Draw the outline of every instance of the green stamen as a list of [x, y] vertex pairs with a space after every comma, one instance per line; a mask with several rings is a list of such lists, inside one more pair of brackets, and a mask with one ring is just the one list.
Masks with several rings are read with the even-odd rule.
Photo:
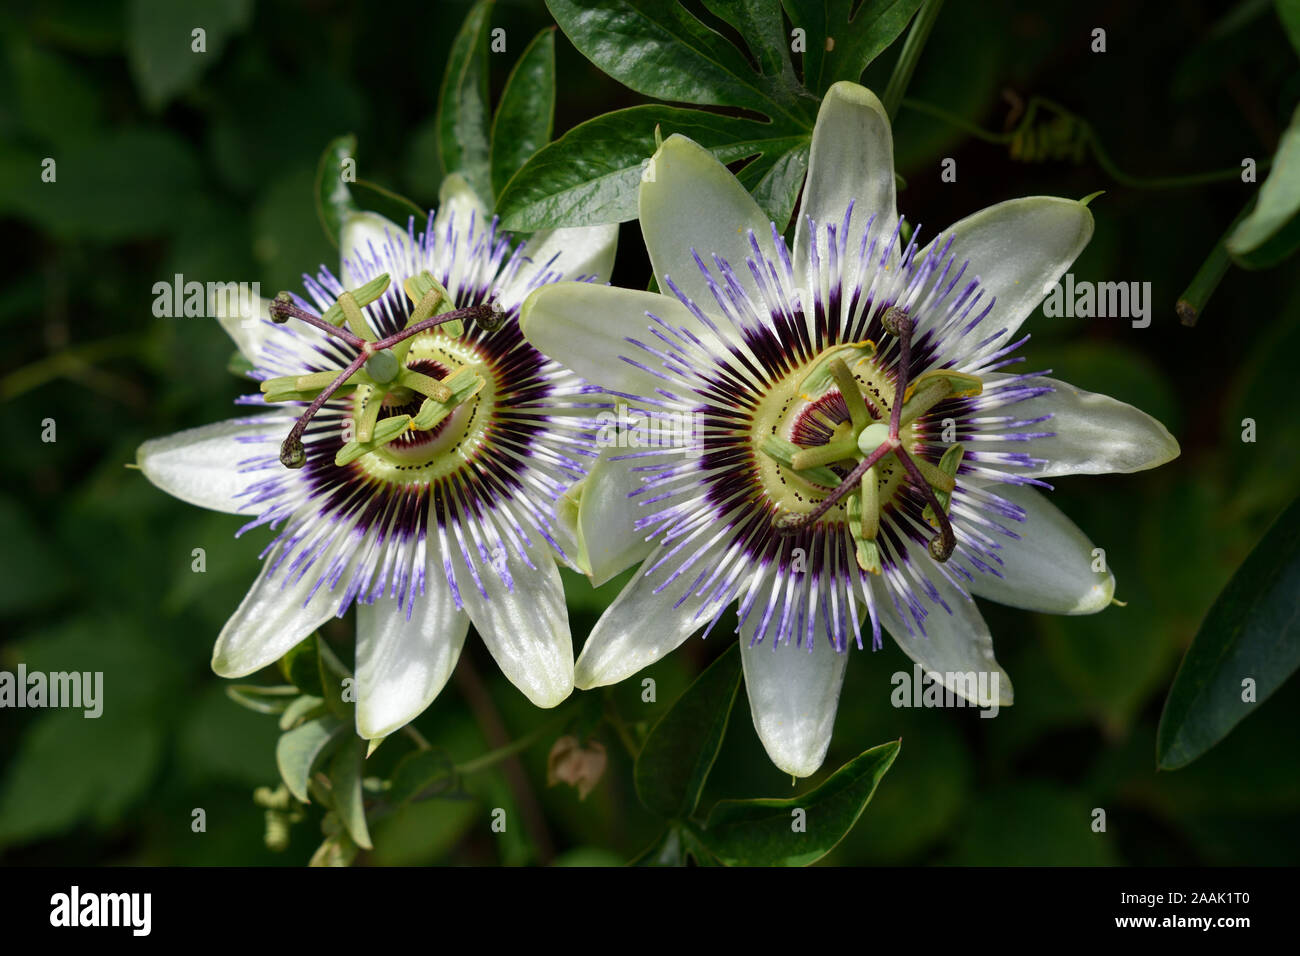
[[848, 409], [853, 428], [859, 430], [868, 427], [872, 420], [855, 377], [841, 358], [835, 356], [828, 364], [830, 373], [836, 383]]
[[[365, 340], [374, 340], [368, 325], [361, 316], [359, 307], [367, 306], [381, 297], [387, 289], [391, 280], [389, 274], [383, 273], [352, 292], [346, 292], [338, 298], [322, 316], [325, 321], [335, 326], [341, 326], [346, 322], [353, 333]], [[360, 328], [354, 326], [348, 311], [354, 308], [356, 317], [360, 320]], [[344, 305], [345, 296], [349, 304]]]
[[791, 442], [776, 436], [768, 436], [759, 447], [761, 451], [780, 463], [796, 471], [808, 480], [827, 487], [833, 487], [840, 483], [840, 477], [829, 468], [817, 466], [802, 469], [794, 467], [793, 456], [802, 450]]
[[367, 442], [355, 441], [347, 443], [335, 454], [335, 465], [344, 465], [388, 443], [408, 430], [412, 420], [411, 415], [401, 415], [382, 420], [374, 426], [372, 438]]
[[[964, 454], [964, 448], [959, 442], [946, 449], [936, 469], [918, 456], [915, 460], [924, 475], [928, 467], [935, 470], [943, 477], [947, 479], [949, 486], [945, 488], [931, 481], [935, 496], [945, 513], [949, 511], [952, 493], [955, 488], [955, 477]], [[932, 507], [928, 503], [923, 511], [923, 518], [933, 527], [938, 529], [940, 525]]]

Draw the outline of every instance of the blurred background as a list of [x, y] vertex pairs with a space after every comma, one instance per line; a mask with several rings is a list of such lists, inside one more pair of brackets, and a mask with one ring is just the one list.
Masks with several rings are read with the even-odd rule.
[[[108, 707], [97, 721], [63, 710], [0, 711], [0, 861], [10, 864], [304, 864], [321, 839], [319, 813], [309, 812], [280, 851], [268, 849], [254, 788], [276, 784], [276, 719], [237, 707], [208, 666], [213, 640], [255, 575], [264, 532], [234, 540], [241, 518], [206, 513], [168, 497], [125, 466], [142, 440], [229, 417], [245, 383], [226, 372], [233, 345], [212, 320], [153, 316], [153, 284], [173, 278], [260, 282], [264, 295], [299, 286], [301, 274], [337, 261], [312, 205], [315, 165], [329, 140], [354, 131], [362, 175], [429, 205], [441, 178], [432, 121], [445, 53], [469, 3], [15, 0], [0, 13], [0, 328], [8, 345], [0, 372], [0, 415], [1, 669], [103, 671]], [[850, 663], [827, 769], [874, 745], [902, 737], [902, 751], [859, 823], [826, 864], [1294, 864], [1300, 854], [1300, 687], [1294, 679], [1208, 755], [1181, 772], [1155, 772], [1155, 725], [1180, 659], [1217, 592], [1300, 486], [1300, 420], [1292, 393], [1300, 341], [1300, 290], [1293, 262], [1265, 272], [1230, 271], [1194, 329], [1179, 325], [1173, 304], [1253, 189], [1238, 178], [1193, 188], [1150, 189], [1121, 184], [1091, 160], [1026, 162], [950, 123], [904, 108], [895, 129], [902, 213], [931, 231], [1004, 198], [1040, 193], [1079, 197], [1095, 191], [1096, 236], [1072, 271], [1077, 279], [1153, 283], [1153, 324], [1141, 330], [1120, 319], [1031, 318], [1027, 366], [1134, 404], [1163, 421], [1182, 442], [1182, 458], [1149, 474], [1059, 479], [1054, 499], [1106, 553], [1125, 605], [1088, 618], [1048, 617], [982, 604], [1018, 702], [990, 721], [969, 710], [892, 709], [890, 675], [911, 665], [892, 643]], [[997, 134], [1019, 98], [1046, 95], [1090, 122], [1116, 166], [1133, 177], [1167, 177], [1269, 158], [1300, 94], [1295, 58], [1269, 2], [1066, 5], [1022, 0], [948, 0], [907, 94]], [[462, 798], [418, 803], [375, 824], [370, 864], [622, 863], [646, 847], [658, 826], [633, 793], [629, 760], [616, 734], [600, 725], [611, 767], [583, 803], [569, 786], [547, 787], [545, 739], [512, 764], [467, 778]], [[505, 682], [479, 642], [470, 639], [457, 677], [416, 726], [462, 762], [546, 720]], [[702, 806], [719, 797], [790, 796], [790, 782], [767, 759], [739, 702]], [[645, 673], [657, 679], [657, 702], [641, 702], [639, 680], [614, 689], [603, 702], [631, 725], [653, 722], [727, 643], [725, 624]], [[559, 35], [557, 130], [642, 99], [592, 67]], [[499, 0], [492, 16], [513, 55], [494, 58], [494, 92], [528, 38], [552, 22], [540, 0]], [[622, 582], [596, 590], [569, 579], [576, 645]], [[624, 226], [616, 283], [644, 287], [650, 273], [635, 224]], [[525, 824], [494, 835], [485, 822], [492, 806], [520, 812]], [[196, 56], [173, 38], [206, 23], [207, 54]], [[882, 90], [898, 46], [870, 67], [865, 82]], [[348, 661], [351, 616], [324, 632]], [[390, 744], [371, 759], [381, 776], [404, 751]], [[40, 182], [43, 158], [57, 158], [57, 184]], [[1107, 52], [1089, 52], [1092, 28], [1107, 29]], [[957, 159], [957, 182], [940, 182], [943, 158]], [[1107, 833], [1090, 830], [1092, 808], [1107, 810]], [[206, 810], [207, 832], [191, 831], [192, 809]], [[1242, 442], [1242, 419], [1255, 419], [1257, 442]], [[206, 550], [206, 572], [192, 571], [193, 548]], [[57, 441], [41, 441], [46, 419], [55, 420]]]

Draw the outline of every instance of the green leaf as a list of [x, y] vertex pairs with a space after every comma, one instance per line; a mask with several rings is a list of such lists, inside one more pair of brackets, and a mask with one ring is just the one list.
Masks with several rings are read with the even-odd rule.
[[438, 100], [437, 123], [440, 155], [444, 174], [461, 173], [480, 196], [488, 200], [491, 196], [488, 44], [490, 0], [480, 0], [467, 16], [451, 47]]
[[673, 824], [666, 827], [650, 846], [636, 855], [627, 865], [634, 867], [665, 867], [685, 865], [685, 854], [679, 828]]
[[289, 650], [276, 664], [286, 680], [305, 694], [317, 697], [324, 697], [322, 685], [317, 640], [317, 636], [313, 634]]
[[341, 229], [347, 218], [359, 211], [346, 182], [342, 178], [343, 163], [348, 159], [355, 161], [357, 141], [354, 135], [348, 134], [331, 141], [322, 154], [317, 167], [314, 193], [318, 218], [325, 233], [335, 247], [339, 246]]
[[[127, 51], [132, 73], [146, 103], [156, 111], [178, 94], [192, 87], [206, 68], [218, 60], [227, 41], [248, 25], [252, 9], [252, 0], [194, 0], [181, 4], [168, 0], [130, 0], [127, 13]], [[203, 52], [193, 49], [197, 41], [192, 32], [197, 29], [203, 29]]]
[[60, 146], [99, 135], [104, 113], [103, 88], [78, 66], [61, 56], [26, 40], [16, 40], [9, 46], [9, 57], [15, 82], [16, 104], [25, 128], [37, 137]]
[[[872, 748], [843, 766], [815, 789], [790, 799], [728, 800], [719, 802], [711, 811], [706, 828], [698, 834], [701, 841], [726, 865], [808, 865], [826, 855], [850, 831], [870, 800], [880, 780], [896, 758], [902, 741], [895, 741]], [[803, 811], [803, 831], [795, 825], [800, 821], [795, 811]]]
[[261, 714], [283, 714], [300, 692], [296, 687], [288, 686], [269, 687], [260, 685], [229, 685], [224, 689], [228, 698], [243, 707]]
[[362, 781], [367, 741], [350, 733], [346, 740], [335, 752], [331, 760], [328, 775], [331, 781], [334, 803], [334, 808], [352, 840], [361, 847], [369, 850], [372, 846], [365, 816]]
[[686, 819], [695, 810], [709, 772], [720, 748], [740, 681], [741, 667], [738, 646], [733, 643], [681, 696], [651, 731], [637, 757], [635, 767], [635, 786], [641, 801], [654, 812], [669, 819]]
[[705, 7], [734, 27], [749, 47], [759, 65], [760, 71], [764, 76], [782, 76], [786, 85], [792, 89], [799, 85], [791, 61], [791, 37], [786, 34], [779, 0], [704, 0]]
[[946, 863], [962, 866], [1104, 866], [1117, 864], [1115, 840], [1109, 834], [1094, 832], [1092, 828], [1094, 800], [1090, 800], [1082, 793], [1039, 782], [1012, 783], [977, 794], [955, 835], [955, 845]]
[[355, 704], [344, 700], [344, 686], [343, 681], [351, 677], [320, 636], [316, 634], [316, 648], [320, 682], [325, 705], [330, 713], [344, 722], [353, 722], [355, 718]]
[[[923, 0], [873, 0], [864, 4], [853, 0], [781, 0], [794, 26], [805, 31], [806, 49], [803, 54], [803, 82], [810, 91], [820, 96], [835, 82], [842, 80], [858, 81], [866, 67], [900, 36]], [[833, 41], [831, 50], [827, 49], [827, 40]], [[855, 5], [859, 9], [852, 15]]]
[[288, 731], [305, 721], [328, 714], [328, 709], [321, 697], [309, 695], [303, 695], [292, 701], [281, 714], [278, 724], [281, 731]]
[[1247, 257], [1284, 230], [1300, 211], [1300, 106], [1295, 112], [1274, 156], [1274, 162], [1268, 176], [1259, 189], [1258, 200], [1253, 210], [1237, 227], [1226, 243], [1229, 253], [1235, 258]]
[[345, 830], [327, 837], [312, 855], [308, 864], [311, 867], [349, 867], [357, 855], [358, 847]]
[[[637, 92], [668, 101], [744, 108], [768, 115], [784, 113], [796, 121], [807, 106], [799, 104], [792, 73], [756, 73], [742, 52], [680, 4], [649, 0], [549, 0], [546, 4], [562, 30], [581, 53], [602, 70]], [[773, 65], [768, 57], [762, 57], [761, 66]], [[760, 4], [745, 4], [753, 9]]]
[[155, 713], [110, 710], [98, 719], [84, 719], [82, 711], [68, 710], [45, 713], [25, 732], [15, 755], [6, 763], [4, 784], [0, 791], [0, 845], [27, 842], [65, 830], [79, 820], [91, 819], [119, 824], [124, 810], [145, 792], [159, 764], [163, 742]]
[[414, 751], [404, 756], [393, 770], [389, 792], [389, 801], [395, 805], [402, 805], [440, 781], [454, 779], [455, 766], [449, 754], [440, 748]]
[[[1186, 766], [1216, 744], [1300, 667], [1300, 499], [1296, 499], [1263, 537], [1215, 601], [1185, 657], [1167, 699], [1158, 732], [1157, 761], [1160, 769], [1175, 769]], [[1255, 702], [1242, 701], [1244, 680], [1254, 680]]]
[[276, 759], [279, 772], [289, 790], [300, 802], [309, 803], [308, 781], [314, 768], [330, 749], [339, 742], [346, 726], [333, 716], [324, 716], [305, 723], [281, 736], [276, 744]]
[[659, 105], [645, 105], [603, 114], [576, 127], [532, 157], [506, 187], [496, 207], [504, 229], [519, 231], [626, 221], [637, 217], [637, 194], [644, 165], [655, 152], [655, 128], [660, 126], [663, 137], [680, 132], [704, 146], [721, 162], [729, 164], [752, 157], [739, 176], [769, 216], [783, 226], [788, 222], [805, 172], [811, 131], [799, 128], [783, 133], [770, 123]]
[[1291, 218], [1281, 229], [1250, 251], [1232, 257], [1235, 264], [1247, 270], [1259, 270], [1272, 268], [1291, 256], [1300, 246], [1300, 214]]
[[1294, 50], [1300, 55], [1300, 0], [1275, 0], [1276, 11], [1279, 18]]
[[[31, 221], [56, 238], [120, 240], [170, 233], [185, 225], [199, 193], [201, 177], [193, 146], [177, 135], [162, 129], [125, 127], [74, 143], [48, 157], [43, 151], [0, 150], [0, 214], [13, 212]], [[45, 158], [56, 160], [56, 181], [42, 182]]]
[[501, 96], [491, 128], [491, 178], [494, 195], [500, 195], [511, 178], [534, 154], [549, 142], [552, 134], [555, 102], [555, 42], [554, 27], [540, 32], [527, 47], [511, 72]]

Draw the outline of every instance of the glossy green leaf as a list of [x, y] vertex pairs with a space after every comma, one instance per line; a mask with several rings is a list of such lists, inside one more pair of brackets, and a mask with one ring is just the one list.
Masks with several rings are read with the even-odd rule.
[[1229, 253], [1239, 259], [1250, 255], [1284, 230], [1300, 212], [1300, 106], [1295, 112], [1274, 156], [1274, 163], [1267, 177], [1259, 188], [1258, 200], [1253, 210], [1237, 227], [1226, 243]]
[[894, 741], [870, 749], [840, 768], [819, 786], [802, 795], [787, 799], [729, 800], [719, 802], [710, 812], [707, 827], [698, 834], [703, 843], [726, 865], [809, 865], [827, 854], [850, 831], [872, 797], [878, 783], [895, 759], [902, 742]]
[[328, 776], [331, 782], [335, 810], [353, 841], [362, 848], [370, 849], [372, 845], [366, 821], [362, 785], [367, 741], [353, 734], [349, 734], [331, 758]]
[[1260, 541], [1215, 601], [1182, 663], [1162, 713], [1157, 742], [1157, 762], [1161, 769], [1176, 769], [1187, 765], [1221, 740], [1300, 667], [1300, 498], [1293, 502]]
[[290, 791], [302, 803], [310, 802], [308, 786], [308, 781], [313, 770], [331, 748], [341, 740], [346, 728], [342, 722], [331, 716], [324, 716], [308, 722], [282, 735], [277, 742], [276, 751], [277, 765], [283, 780]]
[[491, 132], [491, 178], [494, 195], [500, 195], [509, 181], [528, 159], [549, 142], [552, 134], [556, 91], [555, 80], [555, 30], [551, 28], [540, 32], [525, 50], [509, 76], [494, 117]]
[[720, 748], [740, 681], [741, 667], [738, 647], [733, 643], [681, 696], [651, 731], [637, 757], [635, 769], [635, 784], [639, 798], [649, 809], [666, 818], [685, 819], [695, 810], [709, 772]]
[[810, 91], [821, 95], [835, 82], [841, 80], [858, 81], [866, 67], [900, 36], [923, 0], [874, 0], [864, 3], [853, 0], [781, 0], [794, 26], [805, 31], [806, 48], [803, 54], [803, 82]]
[[490, 0], [480, 0], [466, 17], [449, 53], [438, 101], [437, 120], [439, 151], [444, 173], [461, 173], [479, 195], [486, 198], [491, 196], [489, 80], [488, 47]]
[[794, 89], [798, 82], [793, 70], [791, 55], [792, 38], [786, 33], [780, 0], [704, 0], [705, 6], [713, 13], [734, 27], [748, 46], [759, 66], [760, 73], [766, 76], [782, 76], [786, 85]]
[[339, 246], [339, 238], [344, 221], [359, 210], [342, 175], [346, 160], [355, 160], [356, 137], [350, 134], [334, 139], [322, 153], [317, 167], [314, 192], [317, 214], [323, 229], [333, 245]]
[[504, 228], [519, 231], [626, 221], [637, 217], [637, 195], [643, 168], [655, 151], [656, 125], [664, 137], [680, 132], [708, 149], [719, 161], [728, 164], [753, 157], [738, 175], [773, 221], [788, 223], [806, 169], [811, 127], [780, 134], [772, 124], [669, 106], [645, 105], [605, 114], [579, 125], [536, 154], [510, 182], [497, 203]]
[[739, 107], [770, 115], [782, 112], [795, 119], [807, 107], [800, 105], [792, 76], [757, 74], [741, 51], [679, 3], [650, 0], [547, 0], [548, 8], [567, 37], [595, 65], [635, 91], [667, 101]]

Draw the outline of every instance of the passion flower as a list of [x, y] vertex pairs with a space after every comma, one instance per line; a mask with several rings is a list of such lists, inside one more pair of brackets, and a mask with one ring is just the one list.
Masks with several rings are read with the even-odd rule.
[[1010, 704], [1012, 691], [972, 595], [1055, 614], [1092, 613], [1111, 604], [1115, 583], [1084, 535], [1037, 490], [1051, 475], [1138, 471], [1171, 460], [1179, 447], [1163, 426], [1135, 408], [1049, 378], [1002, 371], [1020, 359], [1018, 329], [1092, 236], [1092, 216], [1083, 202], [1041, 196], [1001, 203], [963, 220], [922, 247], [896, 214], [891, 128], [877, 97], [854, 83], [831, 88], [818, 114], [793, 252], [732, 174], [689, 138], [671, 136], [648, 163], [638, 195], [642, 230], [661, 294], [565, 283], [540, 288], [525, 302], [521, 321], [528, 341], [644, 415], [699, 421], [694, 447], [661, 447], [608, 456], [582, 489], [579, 525], [588, 534], [620, 535], [641, 547], [616, 554], [648, 558], [594, 628], [576, 664], [576, 685], [585, 688], [619, 681], [658, 659], [735, 604], [753, 724], [776, 766], [799, 777], [813, 773], [824, 760], [850, 645], [879, 647], [883, 627], [928, 674], [978, 704]]
[[356, 214], [341, 230], [342, 270], [305, 278], [306, 298], [286, 292], [263, 304], [261, 321], [224, 320], [261, 387], [242, 401], [259, 413], [147, 442], [138, 451], [138, 465], [154, 484], [183, 500], [216, 510], [252, 516], [239, 534], [265, 525], [279, 532], [264, 550], [262, 572], [217, 639], [212, 666], [223, 677], [243, 676], [271, 663], [329, 619], [357, 605], [356, 728], [363, 738], [381, 738], [416, 717], [441, 690], [456, 663], [471, 621], [508, 678], [540, 707], [554, 706], [572, 691], [572, 644], [557, 560], [571, 560], [572, 543], [555, 506], [594, 456], [583, 383], [522, 339], [516, 313], [527, 292], [562, 277], [606, 279], [613, 260], [616, 228], [558, 230], [518, 244], [502, 233], [458, 176], [444, 184], [442, 205], [417, 234], [414, 219], [405, 230], [374, 214]]

